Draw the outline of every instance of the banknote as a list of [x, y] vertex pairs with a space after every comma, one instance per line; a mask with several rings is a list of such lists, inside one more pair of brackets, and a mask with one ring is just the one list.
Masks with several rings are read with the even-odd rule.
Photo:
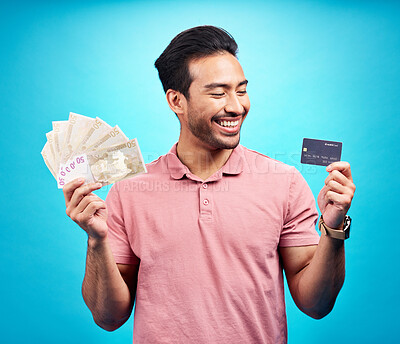
[[87, 150], [90, 146], [94, 145], [99, 141], [112, 130], [112, 127], [104, 121], [97, 116], [89, 129], [89, 130], [85, 133], [77, 147], [74, 153], [78, 154]]
[[52, 161], [55, 161], [56, 159], [56, 154], [54, 144], [54, 133], [55, 132], [51, 131], [47, 133], [46, 132], [46, 136], [48, 145], [48, 157], [51, 158]]
[[60, 154], [62, 150], [62, 146], [64, 142], [65, 138], [65, 133], [68, 125], [68, 121], [53, 121], [52, 123], [53, 131], [52, 129], [53, 135], [53, 150], [55, 154], [56, 164], [59, 164], [59, 160]]
[[87, 151], [100, 150], [106, 147], [125, 143], [129, 141], [129, 140], [119, 127], [118, 128], [118, 125], [109, 130], [107, 133], [96, 142], [90, 146], [86, 149]]
[[65, 163], [71, 156], [74, 151], [77, 147], [76, 146], [79, 142], [79, 138], [87, 131], [89, 130], [91, 125], [95, 120], [92, 118], [74, 113], [71, 112], [69, 117], [64, 136], [63, 145], [62, 143], [61, 150], [62, 153], [61, 158], [61, 163]]
[[85, 178], [85, 183], [100, 182], [105, 185], [143, 173], [147, 172], [137, 139], [130, 140], [117, 125], [113, 127], [108, 124], [99, 117], [93, 118], [71, 112], [67, 121], [52, 121], [53, 130], [46, 134], [47, 141], [41, 152], [42, 157], [47, 167], [57, 182], [58, 189], [76, 178], [81, 177]]
[[58, 188], [63, 188], [65, 184], [77, 178], [85, 178], [85, 184], [92, 183], [96, 181], [94, 178], [90, 168], [86, 154], [82, 153], [71, 158], [66, 162], [60, 164], [58, 172], [56, 176]]
[[87, 156], [88, 162], [93, 176], [96, 181], [100, 182], [104, 185], [109, 184], [134, 176], [134, 175], [147, 172], [139, 146], [136, 139], [132, 139], [125, 143], [104, 148], [100, 150], [89, 152]]

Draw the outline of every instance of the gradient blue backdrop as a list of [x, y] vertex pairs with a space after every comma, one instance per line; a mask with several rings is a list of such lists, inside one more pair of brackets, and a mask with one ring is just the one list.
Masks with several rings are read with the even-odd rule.
[[389, 1], [202, 1], [178, 1], [37, 1], [33, 2], [3, 1], [0, 6], [0, 47], [1, 179], [3, 185], [0, 195], [3, 222], [0, 241], [0, 343], [132, 343], [132, 319], [115, 333], [107, 333], [96, 326], [83, 302], [80, 289], [84, 271], [86, 244], [86, 234], [66, 216], [63, 197], [42, 160], [40, 152], [45, 142], [45, 132], [51, 131], [51, 120], [66, 120], [70, 111], [90, 116], [99, 116], [111, 124], [118, 124], [130, 138], [138, 137], [146, 162], [166, 152], [178, 138], [179, 128], [178, 121], [168, 107], [153, 63], [172, 38], [180, 31], [196, 25], [209, 24], [223, 27], [233, 34], [240, 47], [239, 59], [249, 80], [248, 87], [252, 108], [242, 130], [242, 144], [295, 166], [302, 172], [316, 197], [326, 176], [324, 168], [299, 165], [302, 137], [343, 141], [343, 159], [351, 162], [357, 191], [350, 213], [354, 219], [351, 238], [346, 244], [347, 258], [347, 277], [333, 312], [322, 320], [316, 321], [302, 314], [287, 296], [289, 343], [399, 343], [397, 333], [399, 298], [398, 252], [399, 248], [398, 208], [400, 77], [400, 5]]

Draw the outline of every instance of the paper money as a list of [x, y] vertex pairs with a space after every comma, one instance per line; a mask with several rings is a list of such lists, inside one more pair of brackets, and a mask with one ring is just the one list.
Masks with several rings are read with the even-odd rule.
[[56, 177], [57, 181], [58, 188], [63, 188], [64, 185], [73, 180], [80, 177], [85, 179], [85, 184], [92, 183], [96, 181], [94, 178], [90, 168], [86, 154], [82, 153], [69, 159], [66, 163], [60, 164], [58, 172]]
[[56, 161], [56, 154], [54, 144], [54, 135], [53, 131], [49, 131], [51, 132], [46, 133], [46, 135], [48, 146], [48, 152], [47, 154], [49, 158], [53, 161]]
[[61, 163], [65, 163], [68, 159], [69, 160], [72, 154], [76, 149], [80, 139], [85, 132], [88, 131], [91, 125], [94, 121], [94, 119], [86, 116], [84, 116], [71, 112], [69, 116], [67, 127], [65, 133], [64, 141], [61, 147], [62, 154], [61, 157]]
[[132, 139], [125, 143], [118, 145], [107, 147], [101, 150], [89, 152], [87, 156], [91, 171], [94, 178], [97, 182], [101, 182], [104, 185], [113, 183], [119, 180], [125, 179], [140, 173], [145, 173], [146, 169], [139, 146], [136, 139]]
[[68, 121], [53, 121], [52, 123], [53, 131], [52, 129], [53, 135], [53, 150], [55, 154], [56, 161], [54, 161], [58, 164], [60, 163], [59, 158], [62, 150], [62, 146], [64, 142], [65, 138], [65, 133], [68, 125]]
[[116, 127], [110, 129], [107, 133], [96, 142], [86, 149], [90, 151], [102, 149], [109, 146], [122, 144], [128, 142], [129, 140], [117, 125]]
[[112, 127], [102, 120], [100, 118], [96, 117], [94, 122], [88, 131], [86, 132], [78, 146], [75, 153], [80, 153], [86, 151], [89, 147], [93, 145], [108, 133], [111, 131]]
[[46, 133], [47, 141], [42, 150], [41, 154], [47, 167], [57, 181], [58, 188], [62, 188], [66, 184], [74, 179], [81, 177], [85, 178], [85, 183], [100, 182], [105, 185], [143, 173], [147, 172], [137, 140], [129, 140], [118, 126], [112, 127], [98, 117], [92, 118], [76, 114], [71, 112], [68, 121], [52, 121], [53, 130]]

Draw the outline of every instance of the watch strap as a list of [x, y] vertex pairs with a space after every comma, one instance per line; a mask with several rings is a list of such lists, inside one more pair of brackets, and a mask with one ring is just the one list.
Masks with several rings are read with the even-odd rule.
[[327, 236], [337, 239], [341, 240], [345, 240], [349, 238], [350, 230], [351, 219], [350, 216], [346, 215], [344, 221], [343, 230], [335, 229], [328, 227], [325, 223], [322, 216], [321, 214], [318, 226], [321, 232], [322, 233]]

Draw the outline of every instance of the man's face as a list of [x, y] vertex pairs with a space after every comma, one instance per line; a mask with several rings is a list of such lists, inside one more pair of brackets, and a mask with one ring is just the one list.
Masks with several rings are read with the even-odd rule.
[[181, 121], [182, 128], [195, 144], [203, 144], [209, 149], [231, 149], [236, 147], [239, 143], [241, 126], [250, 108], [250, 101], [246, 90], [247, 82], [240, 64], [234, 56], [228, 53], [222, 53], [191, 61], [189, 64], [189, 70], [193, 80], [189, 90], [189, 99], [187, 99], [187, 106], [183, 121]]

